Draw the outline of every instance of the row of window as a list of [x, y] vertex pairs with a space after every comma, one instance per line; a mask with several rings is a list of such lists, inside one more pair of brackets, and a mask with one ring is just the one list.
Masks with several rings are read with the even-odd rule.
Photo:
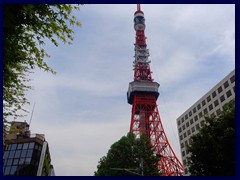
[[4, 152], [3, 159], [19, 158], [28, 157], [32, 157], [33, 151], [35, 150], [37, 155], [39, 155], [42, 147], [38, 144], [33, 142], [29, 143], [25, 143], [15, 144], [11, 144], [7, 146]]
[[36, 144], [38, 143], [35, 144], [35, 142], [28, 142], [24, 143], [20, 143], [16, 144], [17, 143], [7, 145], [5, 149], [5, 151], [17, 150], [26, 149], [37, 149], [41, 151], [41, 145]]
[[15, 159], [8, 159], [4, 161], [4, 167], [11, 166], [23, 165], [27, 165], [31, 163], [33, 165], [39, 166], [38, 165], [39, 162], [38, 159], [30, 158], [17, 158]]
[[4, 168], [3, 171], [4, 175], [15, 175], [17, 170], [17, 166], [8, 166]]
[[31, 162], [31, 157], [29, 158], [30, 157], [26, 158], [20, 158], [12, 159], [8, 159], [4, 161], [4, 166], [13, 166], [17, 165], [30, 164]]
[[11, 166], [7, 166], [3, 168], [3, 172], [4, 176], [33, 176], [37, 174], [37, 166], [30, 164], [26, 164], [19, 166], [15, 165]]
[[[27, 158], [38, 159], [40, 157], [41, 153], [41, 152], [36, 150], [32, 151], [33, 150], [29, 150], [26, 152], [25, 150], [21, 151], [25, 153], [18, 153], [16, 152], [14, 156], [9, 156], [9, 157], [4, 159], [4, 166], [15, 165], [17, 164], [15, 163], [23, 164], [21, 163], [26, 161], [23, 161], [29, 159]], [[28, 162], [27, 160], [26, 162]], [[12, 158], [13, 157], [15, 158]]]
[[30, 150], [22, 149], [24, 150], [19, 150], [13, 151], [15, 150], [11, 151], [5, 151], [4, 154], [3, 159], [18, 158], [27, 157], [31, 157], [33, 152], [33, 149], [28, 149]]
[[19, 149], [17, 150], [22, 149], [33, 149], [34, 148], [34, 144], [36, 143], [32, 142], [29, 142], [31, 143], [20, 143], [18, 144], [14, 143], [16, 144], [12, 144], [6, 145], [8, 146], [4, 149], [7, 150], [14, 150]]

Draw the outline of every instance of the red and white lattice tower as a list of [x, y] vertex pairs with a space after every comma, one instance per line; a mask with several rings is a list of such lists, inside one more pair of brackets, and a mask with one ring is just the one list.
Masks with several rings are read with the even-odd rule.
[[128, 103], [132, 105], [132, 113], [130, 127], [130, 132], [133, 132], [138, 138], [144, 132], [150, 139], [153, 147], [158, 158], [159, 156], [158, 168], [160, 173], [164, 176], [179, 176], [183, 175], [183, 167], [181, 163], [178, 159], [174, 152], [169, 143], [166, 135], [163, 128], [156, 101], [159, 95], [158, 89], [159, 87], [159, 83], [153, 81], [150, 68], [149, 53], [147, 47], [145, 33], [144, 34], [145, 26], [145, 22], [144, 13], [141, 11], [139, 3], [137, 6], [137, 10], [134, 14], [134, 27], [136, 31], [135, 54], [135, 59], [133, 63], [134, 69], [134, 81], [129, 83], [129, 88], [127, 93]]

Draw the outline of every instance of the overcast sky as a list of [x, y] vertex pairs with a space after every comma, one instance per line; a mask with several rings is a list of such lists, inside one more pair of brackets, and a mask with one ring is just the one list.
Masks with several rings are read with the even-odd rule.
[[[121, 5], [114, 4], [90, 5], [85, 4], [75, 15], [81, 23], [81, 27], [75, 28], [74, 43], [70, 46], [61, 44], [58, 48], [46, 43], [45, 49], [51, 57], [46, 59], [47, 63], [56, 71], [56, 75], [35, 70], [31, 84], [34, 90], [27, 93], [31, 104], [27, 109], [32, 110], [34, 102], [36, 103], [30, 129], [34, 133], [44, 134], [49, 144], [52, 161], [56, 175], [92, 176], [96, 170], [98, 162], [107, 152], [112, 144], [128, 133], [130, 127], [131, 107], [127, 102], [126, 94], [129, 82], [133, 81], [133, 69], [132, 65], [134, 53], [135, 31], [133, 27], [133, 16], [137, 6], [133, 4]], [[140, 6], [145, 14], [146, 24], [145, 32], [150, 55], [152, 76], [160, 85], [160, 95], [157, 102], [163, 125], [169, 141], [180, 161], [181, 157], [176, 120], [179, 116], [235, 68], [235, 5], [218, 4], [210, 5], [177, 5], [155, 4], [149, 5], [145, 4]], [[29, 122], [30, 114], [25, 118]]]

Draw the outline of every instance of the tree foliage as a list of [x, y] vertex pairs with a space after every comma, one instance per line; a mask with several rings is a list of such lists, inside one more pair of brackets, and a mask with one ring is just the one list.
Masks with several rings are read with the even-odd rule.
[[71, 26], [75, 25], [80, 26], [80, 24], [72, 14], [73, 10], [79, 10], [79, 5], [59, 5], [37, 4], [33, 5], [29, 4], [5, 4], [3, 7], [3, 19], [4, 17], [3, 25], [4, 41], [3, 76], [3, 109], [4, 131], [6, 131], [6, 128], [9, 117], [13, 117], [17, 118], [21, 115], [17, 112], [25, 111], [22, 106], [29, 103], [25, 96], [26, 91], [32, 88], [27, 84], [30, 80], [29, 75], [35, 67], [37, 67], [44, 71], [49, 71], [55, 74], [54, 70], [49, 67], [44, 60], [45, 57], [49, 57], [44, 48], [44, 41], [49, 40], [56, 46], [58, 46], [58, 40], [62, 41], [65, 43], [71, 44], [73, 40], [73, 30]]
[[157, 166], [158, 158], [154, 155], [154, 151], [148, 138], [143, 134], [138, 140], [133, 133], [128, 133], [127, 136], [123, 136], [120, 140], [114, 143], [110, 148], [106, 156], [103, 156], [100, 160], [97, 167], [97, 171], [94, 172], [95, 176], [133, 176], [140, 175], [149, 176], [159, 176]]
[[188, 160], [190, 168], [189, 169], [191, 175], [206, 176], [224, 176], [235, 175], [235, 102], [230, 102], [224, 106], [221, 114], [217, 117], [206, 117], [206, 123], [201, 129], [198, 134], [192, 137], [192, 141], [188, 149], [191, 155]]

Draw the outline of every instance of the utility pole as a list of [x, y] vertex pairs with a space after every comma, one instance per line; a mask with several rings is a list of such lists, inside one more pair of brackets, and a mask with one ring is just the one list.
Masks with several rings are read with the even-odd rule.
[[30, 119], [29, 126], [31, 125], [31, 120], [32, 122], [33, 113], [35, 108], [35, 104], [37, 103], [34, 102], [33, 108]]

